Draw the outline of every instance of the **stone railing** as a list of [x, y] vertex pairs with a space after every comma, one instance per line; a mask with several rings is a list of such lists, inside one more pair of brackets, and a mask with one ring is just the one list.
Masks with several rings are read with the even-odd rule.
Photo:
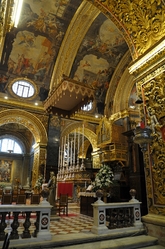
[[106, 234], [111, 233], [109, 234], [115, 233], [121, 230], [124, 231], [124, 228], [128, 233], [129, 229], [131, 231], [139, 229], [140, 231], [143, 227], [143, 223], [141, 221], [141, 217], [140, 204], [142, 203], [137, 200], [133, 196], [131, 200], [129, 202], [113, 203], [105, 203], [101, 201], [101, 197], [98, 197], [98, 200], [93, 204], [93, 212], [94, 224], [92, 228], [92, 232], [96, 234]]
[[[10, 229], [8, 229], [10, 233], [10, 240], [12, 240], [12, 246], [17, 245], [22, 243], [23, 241], [25, 244], [27, 239], [27, 243], [40, 241], [51, 240], [52, 237], [49, 229], [50, 225], [50, 213], [52, 206], [46, 200], [42, 200], [39, 205], [18, 205], [20, 204], [12, 205], [0, 205], [0, 246], [2, 245], [5, 238], [7, 224], [10, 223]], [[18, 234], [19, 221], [20, 215], [24, 218], [23, 222], [23, 228], [22, 234]], [[31, 214], [33, 213], [35, 214], [33, 218], [34, 220], [34, 226], [35, 228], [32, 234], [31, 234], [29, 229], [31, 225]]]

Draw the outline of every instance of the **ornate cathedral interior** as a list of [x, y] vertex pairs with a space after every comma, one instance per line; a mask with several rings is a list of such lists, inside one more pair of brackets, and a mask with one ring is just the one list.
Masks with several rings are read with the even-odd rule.
[[27, 186], [33, 189], [40, 174], [47, 183], [49, 179], [50, 172], [54, 172], [57, 179], [57, 197], [65, 184], [64, 191], [68, 190], [71, 201], [77, 201], [79, 192], [84, 192], [94, 178], [102, 165], [106, 164], [112, 169], [114, 176], [114, 182], [111, 194], [111, 202], [117, 202], [130, 201], [130, 189], [136, 189], [136, 197], [141, 203], [141, 210], [143, 222], [150, 225], [149, 233], [154, 236], [159, 237], [165, 225], [165, 172], [165, 93], [164, 83], [165, 77], [165, 44], [164, 39], [165, 17], [165, 0], [146, 1], [128, 0], [119, 1], [97, 0], [0, 0], [0, 6], [1, 19], [0, 24], [0, 183], [1, 187], [19, 185], [23, 188]]

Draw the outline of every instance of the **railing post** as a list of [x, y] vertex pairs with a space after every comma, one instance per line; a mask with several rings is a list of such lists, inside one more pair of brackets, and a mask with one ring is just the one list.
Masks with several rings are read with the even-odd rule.
[[6, 219], [7, 212], [2, 212], [4, 213], [0, 213], [1, 215], [0, 230], [0, 241], [3, 241], [5, 238], [5, 231], [4, 231], [7, 225], [5, 221]]
[[138, 228], [143, 228], [143, 223], [141, 221], [141, 213], [140, 206], [141, 202], [139, 202], [136, 198], [135, 200], [136, 190], [132, 189], [130, 191], [130, 196], [131, 194], [132, 198], [129, 202], [130, 203], [134, 203], [133, 209], [134, 219], [134, 226]]
[[39, 230], [37, 235], [37, 239], [38, 238], [42, 237], [40, 238], [47, 240], [51, 240], [52, 236], [50, 232], [50, 214], [52, 206], [50, 204], [45, 198], [43, 201], [41, 201], [39, 205], [44, 206], [44, 210], [43, 208], [41, 212], [40, 210], [39, 225]]
[[141, 221], [141, 214], [140, 207], [140, 203], [136, 203], [138, 204], [134, 205], [134, 226], [138, 228], [143, 228], [143, 223]]
[[106, 225], [106, 211], [105, 206], [106, 204], [102, 201], [101, 200], [99, 197], [98, 199], [93, 205], [92, 203], [93, 208], [93, 212], [94, 224], [91, 230], [93, 233], [98, 234], [104, 234], [108, 233], [108, 229]]
[[14, 218], [12, 223], [11, 226], [12, 230], [10, 236], [11, 241], [13, 239], [18, 239], [19, 237], [19, 235], [17, 229], [19, 227], [18, 216], [20, 212], [15, 212], [14, 210], [13, 214]]

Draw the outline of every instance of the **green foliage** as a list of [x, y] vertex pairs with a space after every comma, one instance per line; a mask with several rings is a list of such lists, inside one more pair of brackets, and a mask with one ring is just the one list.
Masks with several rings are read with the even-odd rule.
[[44, 178], [43, 180], [43, 175], [39, 175], [38, 179], [37, 179], [35, 184], [34, 189], [36, 189], [40, 190], [42, 186], [43, 182]]

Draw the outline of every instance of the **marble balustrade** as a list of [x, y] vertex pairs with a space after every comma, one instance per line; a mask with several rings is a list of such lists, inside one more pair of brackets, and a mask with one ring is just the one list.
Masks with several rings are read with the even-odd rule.
[[132, 232], [133, 228], [135, 231], [143, 229], [143, 224], [141, 221], [141, 213], [140, 206], [141, 202], [140, 202], [134, 198], [129, 201], [130, 202], [105, 203], [99, 199], [93, 204], [92, 203], [93, 208], [93, 212], [94, 224], [92, 228], [92, 232], [96, 234], [109, 234], [115, 233], [120, 230], [124, 231], [125, 229], [128, 233], [129, 228]]
[[[12, 241], [12, 245], [21, 243], [21, 240], [27, 240], [29, 244], [29, 240], [34, 242], [35, 241], [40, 241], [51, 240], [52, 237], [49, 229], [50, 225], [50, 214], [52, 206], [46, 200], [42, 200], [39, 205], [30, 204], [32, 205], [22, 205], [18, 204], [14, 205], [0, 205], [0, 246], [2, 245], [5, 237], [5, 230], [7, 226], [8, 219], [10, 219], [11, 225], [10, 241], [11, 239]], [[22, 233], [23, 234], [18, 234], [18, 230], [19, 224], [18, 220], [21, 213], [25, 219], [23, 225], [24, 229]], [[30, 234], [29, 228], [31, 224], [30, 218], [32, 213], [37, 215], [34, 216], [35, 221], [34, 224], [35, 228], [33, 234]], [[10, 217], [9, 215], [10, 212]]]

